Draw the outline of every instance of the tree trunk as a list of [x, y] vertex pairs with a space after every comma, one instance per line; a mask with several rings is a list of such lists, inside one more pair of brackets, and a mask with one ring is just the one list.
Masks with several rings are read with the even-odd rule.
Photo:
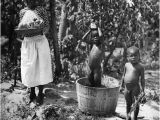
[[60, 53], [58, 41], [57, 31], [56, 27], [56, 23], [55, 8], [55, 0], [50, 0], [50, 7], [51, 17], [51, 21], [50, 26], [51, 36], [53, 40], [54, 52], [55, 57], [55, 61], [56, 69], [55, 73], [58, 77], [60, 75], [62, 70], [62, 66], [60, 60]]
[[60, 48], [61, 46], [61, 42], [65, 36], [66, 35], [67, 23], [67, 14], [66, 7], [66, 3], [62, 3], [61, 14], [61, 18], [59, 28], [58, 37], [60, 44]]

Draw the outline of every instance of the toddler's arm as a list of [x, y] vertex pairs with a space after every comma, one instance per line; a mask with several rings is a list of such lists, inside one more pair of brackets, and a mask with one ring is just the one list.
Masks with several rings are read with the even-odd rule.
[[100, 28], [98, 27], [99, 38], [100, 37], [102, 37], [102, 32]]
[[89, 29], [82, 38], [82, 40], [83, 42], [91, 31], [91, 29]]
[[144, 72], [144, 67], [142, 67], [140, 71], [141, 72], [140, 76], [141, 74], [140, 79], [140, 84], [141, 90], [144, 94], [145, 83]]
[[125, 64], [123, 74], [121, 79], [120, 92], [122, 92], [124, 88], [124, 77], [126, 73], [126, 66]]

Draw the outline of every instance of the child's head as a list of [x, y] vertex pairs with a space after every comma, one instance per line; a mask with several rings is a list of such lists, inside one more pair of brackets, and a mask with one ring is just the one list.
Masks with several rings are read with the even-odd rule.
[[101, 42], [99, 38], [100, 38], [97, 25], [95, 23], [91, 23], [91, 27], [90, 25], [91, 31], [91, 36], [94, 44], [99, 45], [101, 44]]
[[128, 56], [128, 60], [132, 63], [138, 63], [140, 59], [140, 55], [139, 50], [137, 47], [133, 46], [131, 47], [129, 47], [127, 51]]
[[91, 31], [93, 43], [97, 45], [100, 45], [101, 43], [101, 41], [98, 30], [93, 30]]

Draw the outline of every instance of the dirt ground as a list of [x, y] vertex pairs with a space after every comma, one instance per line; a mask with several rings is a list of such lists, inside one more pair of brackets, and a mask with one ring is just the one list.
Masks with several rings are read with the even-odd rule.
[[[1, 120], [122, 120], [121, 118], [114, 116], [104, 116], [106, 117], [93, 116], [80, 112], [78, 109], [76, 90], [75, 84], [67, 83], [61, 83], [57, 85], [50, 84], [45, 87], [44, 91], [45, 95], [44, 104], [40, 106], [35, 106], [35, 103], [27, 104], [28, 100], [29, 94], [30, 93], [26, 92], [26, 89], [19, 81], [16, 88], [11, 92], [9, 88], [13, 82], [14, 81], [10, 81], [8, 82], [4, 82], [0, 84], [1, 86], [1, 92], [0, 96], [1, 98], [1, 117], [0, 115]], [[147, 103], [140, 107], [139, 117], [144, 117], [144, 118], [140, 120], [160, 120], [159, 103], [152, 99], [148, 99]], [[146, 71], [145, 76], [147, 82], [146, 93], [147, 94], [152, 94], [156, 89], [156, 93], [158, 93], [158, 97], [160, 95], [159, 88], [159, 71]], [[125, 115], [125, 102], [123, 94], [119, 94], [119, 96], [118, 103], [116, 108], [116, 112], [122, 115]], [[151, 85], [148, 83], [152, 82], [156, 84]]]

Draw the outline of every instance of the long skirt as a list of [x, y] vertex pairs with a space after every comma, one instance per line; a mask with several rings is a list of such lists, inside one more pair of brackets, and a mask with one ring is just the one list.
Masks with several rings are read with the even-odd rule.
[[39, 85], [44, 85], [49, 83], [53, 81], [52, 72], [51, 60], [49, 44], [47, 38], [46, 39], [45, 35], [36, 35], [38, 36], [28, 37], [24, 37], [24, 39], [22, 43], [21, 50], [21, 74], [22, 82], [25, 86], [30, 87], [35, 87]]

